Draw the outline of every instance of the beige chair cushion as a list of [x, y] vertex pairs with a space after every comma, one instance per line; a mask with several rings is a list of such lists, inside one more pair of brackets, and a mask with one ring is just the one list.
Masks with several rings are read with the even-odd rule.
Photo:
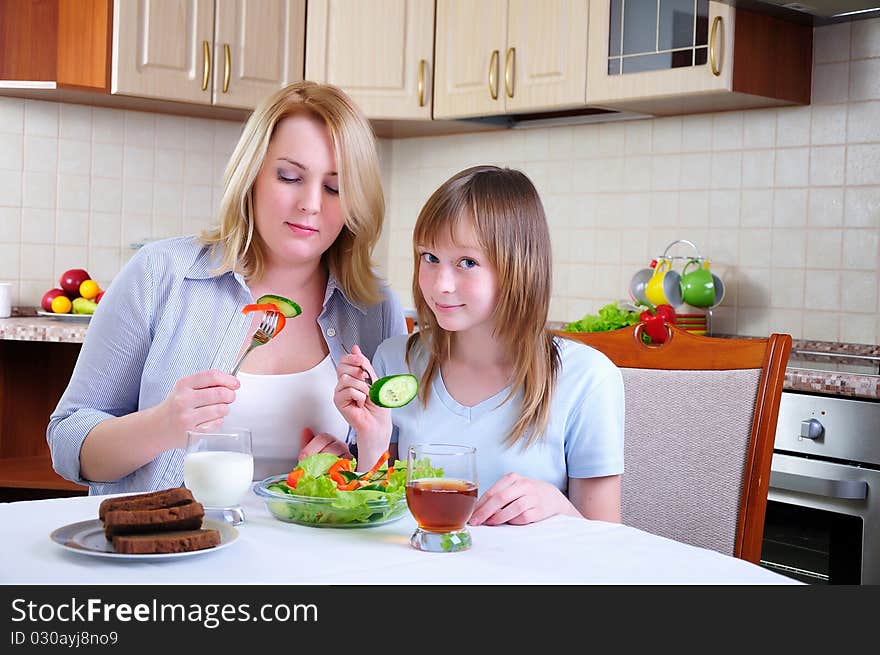
[[743, 488], [748, 446], [761, 371], [757, 369], [721, 371], [687, 371], [623, 368], [622, 372], [625, 386], [625, 472], [623, 476], [622, 523], [669, 538], [731, 555], [734, 551], [738, 513]]

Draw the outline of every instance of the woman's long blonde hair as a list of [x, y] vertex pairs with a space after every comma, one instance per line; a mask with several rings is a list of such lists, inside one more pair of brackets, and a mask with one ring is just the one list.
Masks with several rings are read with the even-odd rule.
[[407, 349], [407, 362], [415, 347], [427, 350], [427, 365], [420, 381], [420, 398], [423, 405], [427, 404], [433, 379], [450, 353], [454, 334], [441, 328], [427, 304], [418, 284], [420, 261], [418, 246], [433, 246], [444, 236], [452, 237], [458, 224], [470, 222], [482, 247], [498, 274], [498, 301], [494, 316], [495, 337], [515, 358], [511, 391], [503, 402], [510, 400], [520, 388], [523, 392], [522, 407], [518, 418], [504, 441], [509, 447], [525, 437], [527, 447], [543, 436], [549, 420], [551, 399], [559, 367], [559, 354], [546, 324], [552, 287], [551, 244], [545, 213], [537, 191], [529, 178], [520, 171], [492, 166], [476, 166], [457, 173], [438, 188], [427, 201], [417, 218], [413, 235], [415, 266], [412, 291], [420, 329], [409, 338]]
[[220, 226], [202, 233], [201, 240], [212, 247], [221, 249], [222, 259], [219, 272], [238, 271], [247, 279], [259, 280], [264, 273], [266, 247], [255, 228], [253, 188], [277, 124], [283, 119], [294, 115], [307, 114], [324, 123], [329, 131], [338, 169], [340, 201], [345, 221], [341, 234], [324, 254], [323, 261], [339, 282], [348, 298], [354, 302], [369, 305], [381, 301], [378, 279], [372, 271], [371, 253], [381, 233], [385, 207], [374, 136], [369, 122], [346, 94], [333, 85], [302, 81], [281, 89], [264, 100], [250, 116], [225, 170], [223, 194], [220, 205]]

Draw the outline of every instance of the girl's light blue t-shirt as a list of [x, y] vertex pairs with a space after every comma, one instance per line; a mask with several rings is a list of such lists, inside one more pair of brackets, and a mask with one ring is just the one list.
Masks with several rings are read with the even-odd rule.
[[[392, 410], [393, 432], [391, 440], [398, 444], [400, 459], [405, 460], [410, 445], [417, 443], [448, 443], [472, 445], [477, 449], [478, 486], [481, 494], [487, 490], [501, 477], [510, 472], [545, 481], [566, 493], [569, 478], [587, 478], [621, 474], [624, 469], [624, 390], [621, 372], [604, 354], [588, 346], [566, 339], [556, 338], [560, 351], [561, 366], [552, 400], [549, 424], [543, 439], [526, 448], [523, 440], [508, 448], [503, 442], [518, 414], [522, 396], [520, 391], [505, 403], [501, 404], [510, 389], [505, 389], [489, 399], [470, 407], [460, 404], [448, 393], [440, 374], [435, 377], [426, 407], [419, 397], [404, 407]], [[386, 339], [379, 347], [372, 362], [377, 374], [382, 375], [410, 372], [421, 379], [425, 358], [413, 352], [411, 371], [405, 361], [406, 334]]]

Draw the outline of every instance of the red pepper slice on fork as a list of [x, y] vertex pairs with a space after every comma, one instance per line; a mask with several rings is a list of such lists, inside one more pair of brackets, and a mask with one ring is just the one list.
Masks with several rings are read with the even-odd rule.
[[278, 312], [279, 311], [277, 306], [271, 303], [263, 303], [259, 304], [251, 304], [245, 305], [242, 309], [242, 313], [247, 314], [256, 311], [274, 311]]
[[242, 313], [246, 314], [257, 311], [267, 312], [270, 311], [277, 313], [277, 322], [275, 331], [273, 336], [277, 336], [284, 327], [286, 323], [286, 318], [277, 305], [270, 303], [261, 303], [259, 304], [251, 304], [245, 305], [242, 309]]

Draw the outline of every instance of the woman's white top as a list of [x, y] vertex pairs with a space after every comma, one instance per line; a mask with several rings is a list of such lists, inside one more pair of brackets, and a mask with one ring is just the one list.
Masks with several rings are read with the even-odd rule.
[[315, 433], [326, 432], [344, 441], [349, 427], [333, 403], [332, 394], [338, 380], [332, 358], [328, 355], [312, 369], [298, 373], [271, 375], [263, 375], [240, 372], [236, 375], [241, 383], [224, 423], [225, 427], [243, 427], [251, 429], [254, 460], [254, 480], [260, 480], [273, 475], [288, 473], [296, 464], [301, 444], [301, 432], [304, 427], [310, 427]]

